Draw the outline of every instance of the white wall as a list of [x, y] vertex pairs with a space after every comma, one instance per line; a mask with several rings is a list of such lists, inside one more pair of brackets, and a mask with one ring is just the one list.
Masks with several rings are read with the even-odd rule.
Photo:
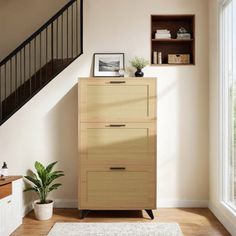
[[209, 181], [210, 185], [210, 199], [209, 206], [212, 211], [224, 225], [232, 235], [236, 235], [236, 215], [232, 213], [232, 211], [224, 205], [221, 201], [220, 185], [221, 179], [220, 171], [221, 167], [220, 160], [220, 139], [221, 135], [220, 128], [220, 81], [219, 66], [220, 68], [219, 60], [220, 56], [219, 45], [219, 4], [220, 0], [210, 0], [209, 3], [210, 14], [209, 17], [210, 26], [209, 30], [210, 34], [209, 40], [210, 44], [210, 62], [209, 66], [210, 70], [210, 100], [210, 117], [209, 115], [210, 141], [210, 177]]
[[25, 174], [26, 170], [32, 167], [34, 161], [50, 162], [59, 159], [59, 168], [64, 169], [66, 175], [63, 179], [63, 187], [52, 195], [61, 201], [61, 205], [75, 205], [77, 194], [77, 97], [76, 84], [78, 76], [90, 76], [92, 69], [92, 56], [94, 52], [125, 52], [127, 67], [130, 58], [136, 55], [149, 58], [150, 52], [150, 14], [196, 14], [196, 66], [150, 67], [145, 69], [145, 76], [158, 77], [158, 206], [207, 206], [208, 196], [208, 73], [208, 2], [204, 0], [127, 0], [123, 1], [111, 0], [85, 0], [84, 5], [84, 50], [85, 54], [62, 73], [7, 122], [0, 129], [0, 161], [6, 160], [9, 164], [11, 174]]

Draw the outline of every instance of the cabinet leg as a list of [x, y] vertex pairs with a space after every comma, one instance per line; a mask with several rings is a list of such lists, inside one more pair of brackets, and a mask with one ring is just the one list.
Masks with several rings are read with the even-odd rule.
[[88, 215], [90, 211], [88, 210], [80, 210], [79, 213], [79, 219], [83, 219]]
[[154, 217], [152, 210], [146, 210], [148, 209], [145, 210], [149, 216], [153, 221]]

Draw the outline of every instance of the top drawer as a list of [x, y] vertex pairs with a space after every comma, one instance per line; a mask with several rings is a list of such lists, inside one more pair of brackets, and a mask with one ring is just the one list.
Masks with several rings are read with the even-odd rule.
[[12, 194], [12, 183], [7, 183], [9, 184], [1, 185], [0, 188], [0, 199], [4, 198]]
[[123, 78], [116, 78], [102, 79], [80, 79], [79, 84], [79, 102], [80, 122], [115, 122], [119, 121], [132, 122], [149, 122], [156, 119], [156, 79], [152, 78], [135, 79]]

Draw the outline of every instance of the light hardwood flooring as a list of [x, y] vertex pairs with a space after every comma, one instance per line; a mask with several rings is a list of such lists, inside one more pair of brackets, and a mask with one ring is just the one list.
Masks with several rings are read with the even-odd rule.
[[[85, 219], [81, 220], [78, 219], [78, 209], [55, 209], [52, 219], [45, 221], [39, 221], [35, 220], [33, 211], [31, 212], [24, 218], [23, 223], [13, 234], [15, 236], [29, 236], [46, 235], [52, 227], [56, 222], [151, 222], [148, 216], [146, 212], [136, 211], [98, 211], [90, 212], [88, 216]], [[155, 220], [153, 222], [178, 222], [185, 236], [191, 235], [202, 236], [207, 236], [230, 235], [223, 226], [210, 211], [209, 209], [159, 209], [156, 211], [154, 211], [155, 216]]]

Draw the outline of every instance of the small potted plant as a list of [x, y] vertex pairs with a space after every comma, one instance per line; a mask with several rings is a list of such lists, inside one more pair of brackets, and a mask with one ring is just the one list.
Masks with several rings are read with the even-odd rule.
[[56, 179], [64, 175], [63, 171], [53, 171], [53, 167], [58, 162], [54, 162], [45, 167], [39, 162], [35, 161], [35, 168], [37, 172], [37, 174], [36, 175], [33, 171], [31, 176], [25, 176], [25, 177], [31, 184], [31, 186], [26, 188], [24, 191], [25, 192], [29, 191], [33, 191], [37, 193], [39, 197], [39, 200], [36, 200], [33, 204], [35, 215], [38, 220], [47, 220], [51, 218], [52, 217], [53, 209], [53, 201], [47, 198], [49, 193], [54, 190], [55, 190], [62, 185], [59, 183], [53, 183]]
[[143, 74], [142, 69], [148, 65], [149, 64], [148, 60], [145, 59], [141, 57], [136, 57], [130, 61], [131, 65], [138, 70], [135, 73], [135, 77], [142, 77], [144, 76], [144, 72]]

